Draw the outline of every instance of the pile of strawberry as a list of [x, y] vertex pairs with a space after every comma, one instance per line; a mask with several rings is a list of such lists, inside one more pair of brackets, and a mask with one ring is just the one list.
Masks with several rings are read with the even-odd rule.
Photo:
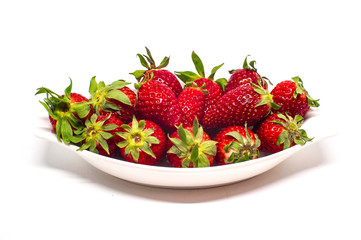
[[298, 77], [278, 83], [272, 90], [268, 91], [269, 80], [259, 75], [255, 67], [255, 61], [248, 61], [246, 56], [242, 69], [232, 70], [228, 81], [224, 78], [214, 79], [216, 72], [223, 64], [213, 67], [210, 75], [206, 77], [203, 64], [200, 58], [193, 51], [192, 58], [197, 73], [189, 71], [177, 72], [173, 73], [165, 69], [169, 62], [169, 57], [165, 57], [157, 67], [149, 49], [145, 55], [138, 54], [141, 63], [146, 69], [131, 73], [137, 80], [134, 91], [128, 87], [129, 83], [123, 80], [115, 81], [107, 85], [103, 81], [97, 82], [95, 76], [91, 79], [88, 98], [72, 91], [72, 80], [62, 96], [44, 87], [38, 88], [36, 94], [46, 94], [46, 98], [41, 103], [47, 111], [58, 140], [70, 144], [78, 145], [80, 150], [88, 150], [102, 155], [116, 158], [119, 156], [126, 161], [149, 165], [156, 165], [166, 156], [172, 167], [204, 167], [228, 164], [251, 160], [259, 157], [261, 152], [275, 153], [298, 144], [302, 145], [311, 140], [302, 128], [303, 118], [310, 108], [319, 106], [318, 100], [311, 98], [305, 89], [302, 80]]

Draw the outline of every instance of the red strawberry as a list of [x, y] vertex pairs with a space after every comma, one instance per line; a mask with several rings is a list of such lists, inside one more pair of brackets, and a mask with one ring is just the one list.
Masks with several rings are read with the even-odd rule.
[[171, 72], [161, 68], [165, 68], [169, 63], [169, 57], [165, 57], [162, 61], [159, 66], [156, 66], [155, 62], [148, 48], [146, 48], [147, 55], [136, 54], [139, 58], [141, 63], [147, 70], [138, 70], [130, 74], [135, 76], [138, 81], [143, 82], [149, 79], [152, 79], [160, 82], [166, 85], [173, 91], [177, 97], [182, 90], [182, 87], [175, 75]]
[[[205, 111], [219, 99], [220, 99], [223, 94], [223, 89], [227, 81], [225, 78], [221, 78], [214, 81], [215, 74], [219, 68], [223, 66], [223, 63], [213, 68], [209, 77], [205, 77], [204, 67], [202, 62], [198, 55], [193, 51], [192, 54], [192, 60], [198, 73], [199, 74], [189, 71], [179, 72], [175, 72], [178, 78], [182, 80], [184, 83], [188, 84], [192, 82], [196, 83], [198, 87], [204, 86], [204, 89], [208, 91], [205, 100]], [[198, 120], [202, 123], [202, 119]]]
[[246, 127], [238, 126], [232, 126], [223, 129], [218, 133], [214, 139], [217, 143], [217, 151], [216, 160], [218, 164], [222, 165], [241, 162], [254, 159], [259, 157], [259, 148], [261, 143], [257, 135], [250, 130]]
[[116, 134], [116, 132], [122, 131], [121, 125], [124, 123], [119, 119], [117, 114], [109, 112], [107, 116], [100, 116], [93, 114], [90, 118], [86, 120], [84, 128], [78, 129], [74, 131], [76, 135], [71, 138], [71, 141], [75, 143], [83, 143], [78, 150], [80, 151], [87, 149], [95, 153], [106, 156], [114, 156], [116, 152], [117, 148], [116, 144], [119, 140], [119, 138]]
[[205, 113], [203, 117], [203, 126], [206, 128], [222, 128], [237, 125], [243, 125], [246, 123], [251, 126], [257, 123], [269, 113], [272, 107], [275, 108], [280, 107], [273, 103], [271, 94], [260, 86], [252, 83], [246, 83], [232, 90], [223, 95], [221, 99], [209, 109]]
[[308, 111], [311, 107], [319, 107], [318, 100], [314, 100], [308, 93], [305, 89], [303, 85], [303, 81], [297, 76], [291, 79], [294, 81], [286, 80], [281, 82], [276, 85], [271, 92], [275, 103], [281, 106], [276, 112], [279, 112], [284, 114], [287, 113], [293, 116], [299, 115], [304, 116]]
[[135, 111], [136, 94], [129, 88], [125, 85], [131, 84], [122, 80], [118, 80], [111, 83], [107, 85], [102, 81], [98, 83], [96, 81], [95, 75], [91, 80], [89, 90], [90, 96], [91, 94], [90, 101], [94, 107], [95, 111], [98, 115], [107, 115], [111, 112], [116, 112], [121, 120], [126, 123], [130, 122]]
[[275, 153], [288, 148], [295, 145], [295, 144], [304, 145], [307, 141], [311, 141], [313, 139], [308, 138], [305, 130], [301, 129], [300, 128], [303, 122], [303, 117], [297, 114], [294, 118], [288, 115], [284, 115], [280, 113], [274, 113], [266, 118], [260, 125], [257, 131], [257, 133], [261, 141], [261, 145], [260, 150], [272, 153]]
[[195, 86], [191, 86], [187, 87], [179, 94], [178, 99], [179, 104], [182, 116], [182, 118], [181, 122], [184, 127], [192, 126], [193, 123], [195, 118], [200, 119], [204, 118], [203, 117], [205, 106], [205, 102], [206, 94], [202, 88], [197, 87], [196, 83]]
[[169, 160], [173, 167], [193, 168], [204, 167], [208, 167], [213, 164], [217, 149], [216, 148], [216, 142], [211, 140], [207, 133], [204, 132], [202, 127], [200, 127], [196, 118], [194, 121], [193, 127], [189, 127], [183, 128], [181, 124], [176, 131], [170, 135], [167, 147], [167, 155]]
[[50, 121], [57, 135], [57, 139], [61, 142], [61, 138], [65, 143], [69, 144], [70, 140], [73, 135], [73, 129], [80, 128], [84, 126], [84, 122], [87, 116], [91, 114], [91, 109], [87, 98], [77, 93], [72, 93], [72, 81], [70, 78], [70, 84], [65, 90], [65, 94], [60, 96], [54, 92], [47, 88], [42, 87], [37, 89], [36, 95], [45, 93], [46, 97], [43, 102], [40, 102], [45, 108], [48, 112]]
[[120, 149], [122, 155], [125, 160], [131, 162], [148, 165], [155, 165], [164, 157], [167, 139], [162, 129], [158, 125], [153, 122], [147, 120], [143, 120], [137, 121], [135, 117], [133, 117], [133, 121], [127, 125], [122, 126], [125, 131], [117, 133], [122, 140], [117, 144]]
[[181, 116], [180, 109], [177, 98], [172, 90], [168, 86], [164, 84], [159, 81], [153, 80], [149, 80], [141, 84], [138, 92], [137, 111], [137, 115], [142, 118], [152, 121], [159, 125], [167, 131], [174, 131], [175, 127], [179, 125], [181, 121]]
[[262, 84], [261, 84], [263, 88], [267, 90], [268, 89], [268, 85], [266, 81], [264, 80], [266, 80], [270, 81], [265, 77], [261, 77], [258, 73], [256, 68], [254, 67], [255, 61], [251, 61], [248, 65], [248, 63], [247, 59], [249, 55], [247, 55], [244, 61], [243, 65], [243, 69], [238, 69], [229, 71], [230, 74], [232, 74], [225, 87], [225, 93], [226, 93], [238, 87], [243, 84], [248, 83], [250, 83], [259, 84], [259, 80], [260, 80]]

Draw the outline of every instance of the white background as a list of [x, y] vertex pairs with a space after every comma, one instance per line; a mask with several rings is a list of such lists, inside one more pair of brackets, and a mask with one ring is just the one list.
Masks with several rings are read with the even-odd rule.
[[[356, 115], [359, 111], [360, 77], [360, 4], [356, 1], [176, 1], [35, 1], [0, 1], [0, 16], [1, 142], [0, 191], [0, 239], [143, 239], [151, 237], [162, 239], [309, 239], [361, 239], [361, 233], [359, 229], [361, 212], [360, 181], [361, 158], [358, 153], [360, 129]], [[266, 173], [246, 181], [223, 187], [199, 190], [176, 190], [152, 188], [129, 183], [108, 175], [94, 168], [72, 153], [34, 137], [33, 130], [37, 117], [47, 115], [35, 93], [37, 87], [46, 86], [61, 94], [71, 78], [74, 82], [73, 90], [86, 95], [90, 78], [96, 74], [98, 80], [109, 82], [119, 79], [134, 81], [128, 73], [141, 68], [135, 53], [145, 53], [144, 46], [148, 46], [158, 62], [165, 56], [172, 56], [168, 69], [172, 71], [194, 70], [190, 56], [194, 49], [202, 59], [208, 75], [213, 66], [225, 62], [216, 77], [229, 77], [227, 70], [241, 67], [245, 56], [250, 53], [260, 73], [268, 77], [275, 83], [299, 75], [313, 98], [320, 98], [321, 107], [340, 134], [336, 137], [311, 146]]]

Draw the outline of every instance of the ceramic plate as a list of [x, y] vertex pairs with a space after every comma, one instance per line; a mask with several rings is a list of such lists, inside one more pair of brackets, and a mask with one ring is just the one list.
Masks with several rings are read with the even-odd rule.
[[314, 137], [313, 141], [307, 143], [303, 146], [295, 146], [275, 154], [267, 155], [254, 160], [222, 166], [214, 166], [206, 168], [193, 168], [187, 169], [164, 166], [149, 166], [127, 162], [122, 160], [103, 156], [87, 151], [75, 151], [78, 147], [58, 142], [47, 117], [43, 117], [37, 121], [38, 125], [35, 129], [35, 135], [40, 138], [63, 146], [72, 150], [83, 159], [95, 167], [107, 173], [124, 180], [140, 184], [169, 188], [201, 188], [218, 186], [241, 181], [261, 174], [271, 169], [302, 149], [307, 147], [328, 137], [335, 135], [331, 127], [325, 125], [326, 122], [320, 110], [312, 110], [307, 113], [303, 127], [307, 132], [309, 137]]

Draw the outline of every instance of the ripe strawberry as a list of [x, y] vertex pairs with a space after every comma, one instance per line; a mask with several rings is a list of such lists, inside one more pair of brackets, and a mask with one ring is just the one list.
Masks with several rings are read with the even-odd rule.
[[122, 140], [117, 144], [120, 149], [122, 155], [125, 160], [131, 162], [148, 165], [154, 165], [160, 160], [164, 157], [167, 139], [162, 129], [158, 125], [153, 122], [147, 120], [143, 120], [137, 121], [134, 116], [132, 122], [127, 125], [125, 124], [121, 127], [126, 131], [117, 133]]
[[296, 144], [300, 145], [304, 145], [307, 141], [311, 141], [313, 139], [308, 138], [306, 131], [300, 128], [303, 122], [303, 117], [297, 114], [294, 118], [288, 115], [284, 115], [280, 113], [274, 113], [266, 118], [260, 125], [258, 129], [257, 128], [257, 133], [261, 141], [260, 150], [272, 153], [275, 153], [288, 148]]
[[86, 120], [84, 128], [81, 128], [74, 131], [76, 135], [71, 138], [71, 141], [75, 143], [80, 143], [82, 144], [78, 150], [81, 151], [87, 149], [95, 153], [106, 156], [114, 156], [116, 152], [117, 148], [116, 144], [119, 140], [119, 138], [116, 134], [116, 132], [122, 131], [121, 125], [124, 123], [119, 119], [117, 114], [113, 113], [108, 113], [107, 116], [103, 115], [99, 116], [94, 113], [90, 118]]
[[196, 118], [194, 121], [193, 127], [189, 127], [183, 128], [182, 124], [176, 131], [170, 135], [167, 147], [167, 155], [169, 160], [173, 167], [193, 168], [204, 167], [208, 167], [213, 164], [217, 149], [216, 148], [216, 142], [211, 140], [207, 133], [204, 132], [202, 127], [200, 127]]
[[126, 123], [130, 122], [135, 111], [136, 94], [129, 88], [125, 85], [131, 84], [122, 80], [118, 80], [111, 83], [107, 85], [102, 81], [97, 84], [95, 75], [91, 80], [89, 90], [90, 96], [90, 102], [94, 107], [95, 112], [99, 115], [108, 115], [109, 112], [116, 112], [121, 120]]
[[266, 81], [265, 80], [269, 81], [266, 77], [262, 77], [258, 74], [257, 70], [254, 66], [255, 62], [254, 60], [249, 62], [249, 65], [247, 59], [249, 55], [247, 55], [244, 61], [243, 65], [243, 69], [237, 69], [229, 71], [230, 74], [232, 74], [227, 83], [225, 87], [225, 93], [226, 93], [238, 87], [243, 84], [247, 83], [251, 83], [258, 84], [260, 80], [263, 88], [267, 90], [268, 89], [268, 85]]
[[141, 118], [149, 120], [154, 122], [160, 126], [167, 131], [174, 131], [181, 121], [181, 116], [180, 109], [177, 98], [172, 90], [168, 86], [164, 84], [159, 81], [153, 80], [148, 80], [140, 85], [138, 92], [137, 111], [137, 115]]
[[166, 85], [173, 91], [177, 97], [182, 90], [182, 87], [179, 82], [175, 75], [171, 72], [161, 68], [165, 68], [169, 63], [169, 57], [164, 57], [162, 61], [159, 66], [156, 66], [155, 62], [148, 48], [146, 48], [147, 55], [136, 54], [139, 58], [141, 63], [147, 70], [138, 70], [130, 74], [134, 75], [138, 81], [141, 83], [149, 79], [152, 79], [160, 82]]
[[200, 119], [204, 118], [203, 117], [205, 106], [205, 100], [207, 92], [203, 92], [206, 91], [199, 87], [194, 83], [195, 84], [187, 87], [179, 94], [178, 99], [179, 104], [182, 116], [182, 118], [181, 122], [184, 127], [192, 126], [193, 123], [195, 118]]
[[56, 131], [57, 138], [61, 143], [62, 139], [66, 144], [70, 144], [70, 140], [73, 135], [73, 129], [79, 128], [83, 127], [86, 117], [91, 113], [91, 109], [87, 98], [77, 93], [72, 93], [72, 81], [70, 78], [70, 84], [65, 90], [65, 95], [60, 95], [54, 92], [47, 88], [42, 87], [37, 89], [36, 95], [45, 93], [46, 97], [43, 102], [41, 100], [40, 102], [45, 108], [49, 114], [49, 118], [54, 130]]
[[313, 99], [308, 93], [305, 89], [303, 85], [303, 81], [297, 76], [292, 78], [293, 81], [287, 80], [281, 82], [276, 85], [271, 92], [275, 103], [281, 106], [276, 112], [279, 112], [284, 114], [287, 113], [293, 116], [299, 115], [304, 116], [308, 111], [312, 107], [319, 107], [318, 100]]
[[[205, 99], [205, 111], [212, 105], [219, 99], [220, 99], [223, 94], [224, 87], [227, 81], [225, 78], [222, 78], [215, 80], [214, 79], [215, 74], [219, 68], [223, 66], [223, 63], [213, 68], [209, 77], [205, 77], [204, 67], [202, 62], [198, 55], [193, 51], [192, 54], [192, 60], [196, 69], [197, 73], [189, 71], [179, 72], [175, 72], [177, 77], [183, 81], [184, 83], [189, 84], [193, 82], [197, 84], [198, 88], [204, 86], [204, 89], [208, 92]], [[202, 118], [198, 120], [202, 123]]]
[[272, 96], [267, 90], [263, 89], [260, 85], [256, 85], [252, 83], [245, 83], [223, 95], [221, 99], [209, 109], [205, 113], [203, 117], [203, 125], [206, 129], [211, 128], [223, 128], [236, 125], [243, 125], [246, 123], [250, 126], [254, 125], [267, 115], [270, 112], [271, 108], [275, 108], [280, 107], [273, 103]]
[[261, 143], [257, 135], [246, 127], [238, 126], [232, 126], [223, 129], [218, 133], [214, 139], [217, 143], [217, 151], [216, 160], [219, 165], [224, 165], [228, 164], [241, 162], [254, 159], [259, 157], [259, 148]]

